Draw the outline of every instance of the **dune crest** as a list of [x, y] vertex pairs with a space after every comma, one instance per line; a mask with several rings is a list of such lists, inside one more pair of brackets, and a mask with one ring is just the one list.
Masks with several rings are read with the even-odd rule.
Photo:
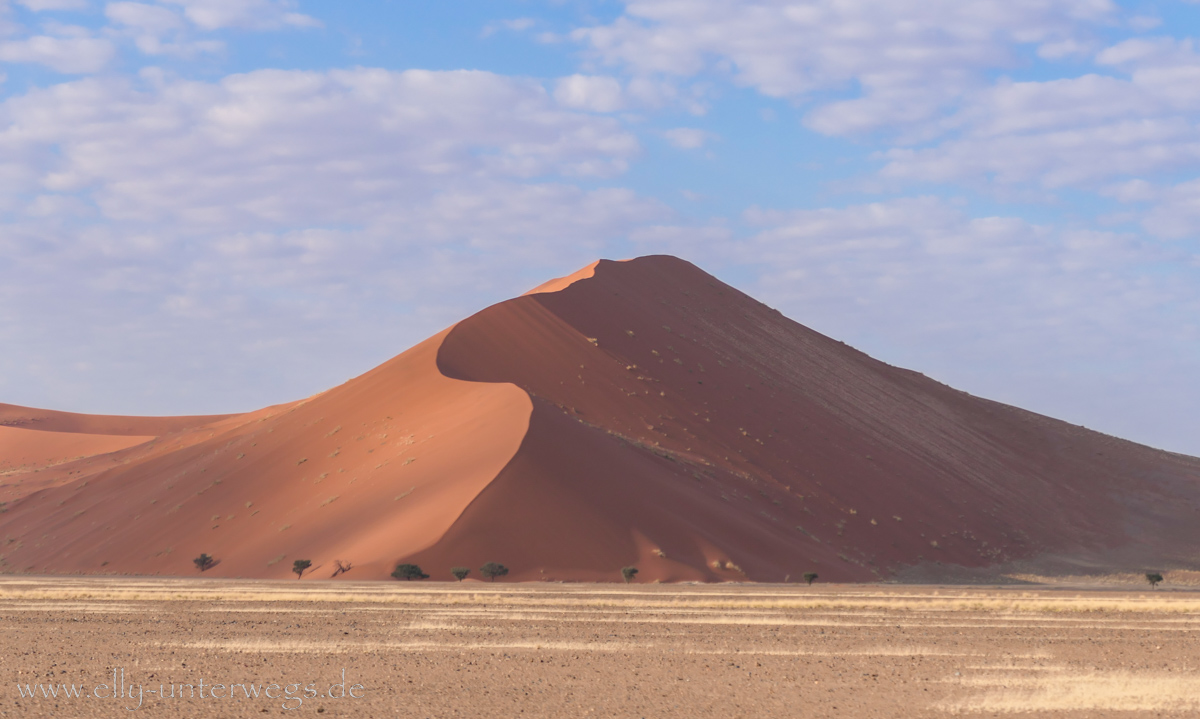
[[[794, 581], [810, 570], [829, 580], [871, 581], [897, 576], [947, 578], [1016, 564], [1048, 571], [1155, 566], [1193, 568], [1200, 545], [1200, 460], [1161, 452], [957, 391], [909, 370], [892, 367], [805, 327], [676, 257], [652, 256], [623, 262], [602, 261], [485, 309], [358, 378], [303, 401], [242, 415], [156, 420], [155, 432], [136, 433], [150, 421], [81, 420], [0, 405], [0, 430], [64, 435], [57, 445], [0, 440], [0, 531], [7, 541], [0, 569], [11, 572], [192, 573], [191, 558], [204, 551], [218, 558], [218, 576], [286, 577], [295, 558], [312, 559], [312, 577], [330, 576], [335, 559], [354, 563], [346, 579], [384, 579], [398, 561], [415, 562], [436, 578], [449, 579], [448, 568], [500, 561], [512, 570], [506, 580], [621, 580], [620, 567], [636, 565], [639, 581]], [[15, 463], [29, 454], [61, 454], [70, 441], [82, 457], [50, 466]]]
[[599, 260], [580, 269], [575, 272], [565, 276], [549, 280], [526, 292], [521, 296], [527, 296], [537, 294], [555, 292], [562, 290], [578, 281], [592, 277], [596, 267], [600, 262]]

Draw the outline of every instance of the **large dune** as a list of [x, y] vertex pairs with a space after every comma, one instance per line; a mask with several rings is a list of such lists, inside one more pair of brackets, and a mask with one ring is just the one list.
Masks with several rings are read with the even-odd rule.
[[676, 257], [655, 256], [624, 262], [602, 261], [480, 312], [354, 380], [309, 399], [242, 415], [182, 418], [89, 417], [0, 405], [0, 570], [11, 572], [193, 574], [192, 558], [205, 551], [219, 559], [212, 576], [288, 577], [293, 559], [312, 559], [311, 577], [330, 577], [336, 559], [353, 563], [348, 579], [385, 579], [397, 562], [415, 562], [444, 580], [450, 567], [500, 561], [512, 569], [506, 580], [619, 580], [621, 566], [637, 565], [640, 580], [794, 580], [808, 570], [830, 579], [867, 581], [907, 573], [939, 578], [1016, 563], [1075, 571], [1200, 565], [1200, 460], [1155, 450], [960, 392], [911, 371], [891, 367], [800, 325]]

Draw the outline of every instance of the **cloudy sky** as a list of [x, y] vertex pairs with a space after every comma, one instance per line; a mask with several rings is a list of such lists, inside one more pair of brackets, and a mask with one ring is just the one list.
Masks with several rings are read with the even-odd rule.
[[1174, 0], [460, 0], [454, 2], [270, 0], [0, 0], [0, 402], [92, 412], [170, 414], [247, 410], [309, 395], [359, 374], [457, 319], [594, 260], [666, 252], [684, 257], [814, 329], [959, 388], [1163, 448], [1200, 454], [1200, 3]]

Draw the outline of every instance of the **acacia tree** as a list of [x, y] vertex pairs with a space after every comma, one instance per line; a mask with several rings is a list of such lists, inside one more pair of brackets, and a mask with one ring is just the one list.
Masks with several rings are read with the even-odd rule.
[[430, 576], [424, 573], [418, 565], [405, 563], [397, 565], [391, 576], [397, 579], [402, 579], [409, 581], [416, 579], [424, 579]]
[[818, 580], [818, 574], [814, 572], [807, 572], [802, 576], [810, 587], [817, 578]]
[[1149, 572], [1144, 575], [1150, 584], [1151, 584], [1152, 588], [1156, 588], [1157, 584], [1163, 581], [1163, 577], [1161, 573], [1157, 572]]
[[297, 574], [299, 580], [302, 576], [303, 572], [307, 570], [312, 564], [311, 560], [305, 559], [298, 559], [294, 561], [292, 571]]
[[215, 559], [211, 556], [203, 552], [199, 557], [195, 558], [193, 561], [199, 571], [203, 572], [215, 565]]
[[338, 559], [339, 560], [334, 560], [335, 568], [331, 578], [335, 577], [342, 573], [348, 572], [352, 567], [352, 563]]
[[504, 576], [508, 574], [509, 569], [503, 565], [495, 562], [488, 562], [480, 568], [481, 575], [494, 582], [494, 579], [499, 576]]
[[450, 571], [453, 576], [461, 583], [469, 574], [470, 570], [465, 567], [453, 567]]
[[638, 572], [639, 570], [633, 566], [626, 566], [621, 569], [621, 572], [624, 579], [625, 583], [630, 583]]

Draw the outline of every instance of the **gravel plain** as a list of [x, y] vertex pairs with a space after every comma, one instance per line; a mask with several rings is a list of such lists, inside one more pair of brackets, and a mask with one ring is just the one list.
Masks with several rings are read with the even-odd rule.
[[0, 654], [0, 717], [115, 717], [120, 716], [259, 717], [266, 715], [345, 717], [928, 717], [967, 716], [1078, 717], [1196, 716], [1200, 711], [1200, 592], [1124, 588], [951, 587], [883, 585], [686, 585], [291, 582], [244, 580], [8, 576], [0, 579], [0, 610], [5, 651]]

